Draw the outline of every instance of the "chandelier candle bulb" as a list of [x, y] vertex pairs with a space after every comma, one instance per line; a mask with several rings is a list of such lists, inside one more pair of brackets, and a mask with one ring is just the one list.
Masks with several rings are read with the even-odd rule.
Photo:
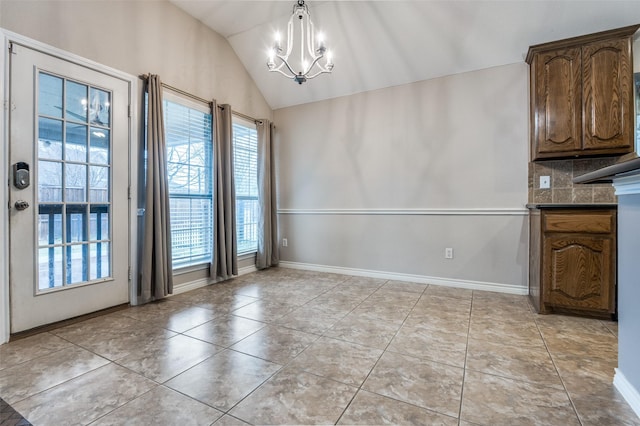
[[[331, 55], [327, 50], [325, 42], [325, 35], [321, 32], [316, 34], [310, 16], [308, 8], [303, 0], [298, 0], [293, 8], [293, 12], [287, 24], [287, 33], [286, 48], [283, 48], [279, 32], [275, 33], [274, 48], [268, 54], [267, 70], [277, 72], [301, 85], [306, 81], [324, 73], [331, 73], [334, 66]], [[300, 57], [290, 63], [289, 59], [292, 53], [300, 51]], [[298, 71], [290, 64], [301, 64], [302, 69]], [[294, 46], [299, 39], [299, 46]]]
[[275, 49], [276, 51], [280, 51], [281, 49], [281, 37], [280, 32], [276, 32], [274, 37], [275, 41]]
[[318, 37], [319, 46], [318, 50], [320, 51], [324, 51], [325, 49], [324, 33], [319, 33], [317, 39]]

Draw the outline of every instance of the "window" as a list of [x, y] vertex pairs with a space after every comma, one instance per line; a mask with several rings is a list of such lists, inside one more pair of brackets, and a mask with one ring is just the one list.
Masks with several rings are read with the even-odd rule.
[[213, 241], [212, 157], [213, 153], [212, 142], [212, 118], [209, 107], [174, 95], [165, 91], [163, 104], [164, 110], [164, 119], [167, 153], [172, 249], [172, 257], [174, 269], [191, 265], [207, 263], [211, 261]]
[[236, 199], [236, 221], [238, 254], [249, 253], [257, 251], [257, 242], [259, 207], [257, 177], [257, 132], [255, 123], [238, 117], [233, 116], [233, 134], [234, 164]]
[[112, 204], [111, 183], [111, 137], [112, 133], [111, 104], [112, 93], [71, 79], [39, 71], [38, 78], [38, 103], [37, 120], [38, 126], [37, 165], [38, 221], [38, 290], [57, 288], [105, 278], [111, 276], [111, 208]]

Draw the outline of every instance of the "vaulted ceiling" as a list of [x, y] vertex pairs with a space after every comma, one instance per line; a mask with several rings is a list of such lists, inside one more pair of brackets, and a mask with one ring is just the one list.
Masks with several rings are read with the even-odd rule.
[[469, 71], [513, 63], [522, 62], [530, 45], [640, 23], [640, 0], [630, 1], [603, 0], [599, 1], [565, 0], [543, 1], [528, 0], [474, 1], [441, 0], [407, 1], [307, 1], [315, 26], [326, 34], [327, 44], [333, 50], [335, 67], [332, 74], [320, 76], [301, 85], [266, 70], [267, 51], [273, 42], [273, 35], [276, 30], [284, 31], [295, 1], [169, 0], [174, 4], [204, 23], [227, 39], [273, 109], [326, 99]]

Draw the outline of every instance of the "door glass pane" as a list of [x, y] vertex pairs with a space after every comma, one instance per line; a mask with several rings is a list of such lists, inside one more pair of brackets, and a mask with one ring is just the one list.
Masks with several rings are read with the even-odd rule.
[[66, 247], [67, 257], [66, 261], [67, 265], [67, 283], [72, 284], [87, 281], [88, 273], [87, 269], [88, 265], [87, 259], [88, 251], [88, 244], [79, 244], [77, 245], [71, 245]]
[[109, 160], [109, 152], [110, 134], [109, 130], [105, 129], [92, 127], [90, 135], [90, 162], [96, 164], [108, 164]]
[[62, 243], [62, 205], [41, 205], [39, 206], [38, 223], [38, 240], [40, 246], [58, 244]]
[[62, 117], [63, 79], [41, 72], [39, 75], [38, 108], [38, 114], [54, 117]]
[[92, 124], [108, 127], [110, 126], [110, 93], [97, 89], [91, 88], [90, 92], [89, 115], [89, 122]]
[[87, 234], [86, 227], [87, 225], [86, 220], [87, 214], [86, 209], [86, 205], [82, 205], [76, 206], [68, 204], [66, 210], [66, 242], [82, 242], [87, 240], [86, 236]]
[[43, 161], [38, 161], [38, 197], [40, 202], [58, 202], [62, 201], [62, 194], [61, 190], [62, 182], [62, 164], [57, 162]]
[[38, 121], [38, 157], [42, 159], [53, 159], [58, 160], [62, 159], [62, 121], [45, 118], [40, 117]]
[[110, 243], [106, 242], [102, 242], [98, 243], [94, 243], [90, 244], [90, 268], [91, 274], [90, 279], [96, 279], [110, 276]]
[[91, 241], [104, 240], [109, 239], [109, 205], [98, 205], [92, 204], [90, 211], [90, 233], [89, 238]]
[[109, 198], [109, 168], [100, 166], [90, 166], [90, 202], [108, 202]]
[[87, 96], [88, 87], [85, 85], [66, 80], [66, 111], [65, 118], [68, 120], [87, 122]]
[[50, 288], [61, 287], [63, 284], [63, 264], [62, 247], [51, 247], [47, 248], [40, 248], [38, 255], [38, 288], [41, 290]]
[[87, 162], [87, 126], [68, 123], [67, 122], [66, 129], [65, 158], [67, 161], [82, 162]]
[[67, 164], [65, 166], [65, 202], [82, 202], [86, 201], [86, 179], [87, 165]]
[[111, 93], [88, 85], [40, 72], [39, 76], [38, 139], [38, 211], [37, 220], [39, 280], [39, 290], [50, 289], [107, 277], [111, 275], [111, 187]]

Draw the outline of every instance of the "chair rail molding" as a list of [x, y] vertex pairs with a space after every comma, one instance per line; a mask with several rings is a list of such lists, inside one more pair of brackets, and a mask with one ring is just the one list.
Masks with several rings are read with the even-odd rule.
[[411, 208], [403, 209], [381, 208], [336, 208], [314, 209], [281, 208], [276, 211], [281, 215], [399, 215], [422, 216], [430, 215], [443, 216], [458, 216], [462, 215], [481, 216], [528, 216], [528, 209], [523, 208]]

